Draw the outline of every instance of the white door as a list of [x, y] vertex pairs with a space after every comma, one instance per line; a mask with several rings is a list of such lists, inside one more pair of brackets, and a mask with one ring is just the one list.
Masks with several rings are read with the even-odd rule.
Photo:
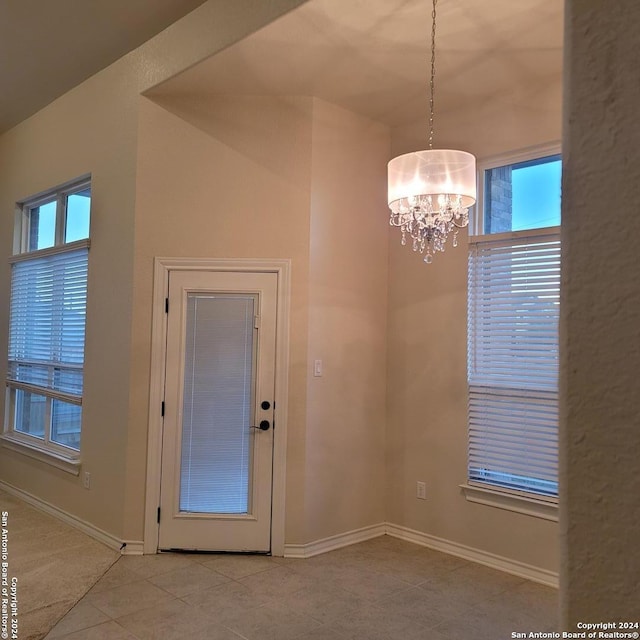
[[159, 536], [159, 549], [173, 549], [270, 552], [272, 475], [277, 275], [273, 273], [255, 273], [175, 270], [169, 274], [166, 367]]

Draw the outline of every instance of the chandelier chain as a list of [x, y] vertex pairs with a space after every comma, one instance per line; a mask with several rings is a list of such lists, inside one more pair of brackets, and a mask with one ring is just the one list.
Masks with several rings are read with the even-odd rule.
[[434, 100], [435, 78], [435, 46], [436, 24], [436, 8], [437, 0], [433, 0], [432, 19], [431, 46], [431, 68], [430, 81], [429, 118], [429, 148], [431, 151], [433, 147], [434, 127]]
[[437, 0], [432, 0], [431, 59], [429, 87], [428, 149], [400, 155], [388, 163], [388, 200], [390, 211], [390, 226], [399, 227], [402, 233], [402, 244], [411, 243], [413, 250], [424, 255], [423, 262], [432, 263], [434, 253], [444, 251], [447, 240], [451, 235], [453, 247], [457, 246], [458, 231], [469, 224], [469, 207], [476, 202], [476, 181], [475, 158], [469, 153], [452, 149], [433, 149], [435, 101], [436, 15]]

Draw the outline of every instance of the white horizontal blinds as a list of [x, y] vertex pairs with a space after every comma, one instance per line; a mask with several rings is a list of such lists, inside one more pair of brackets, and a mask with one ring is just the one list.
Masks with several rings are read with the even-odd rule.
[[469, 395], [469, 479], [517, 490], [547, 495], [557, 495], [558, 322], [559, 316], [560, 261], [560, 239], [558, 234], [501, 240], [479, 240], [471, 246], [469, 262], [468, 337]]
[[54, 395], [46, 391], [60, 392], [79, 403], [82, 397], [87, 285], [88, 247], [83, 247], [15, 261], [12, 267], [8, 378], [9, 384], [18, 383], [42, 387], [42, 395]]
[[183, 398], [180, 503], [180, 512], [243, 514], [249, 511], [251, 452], [251, 429], [255, 360], [254, 355], [255, 297], [250, 295], [194, 293], [188, 295], [187, 302]]
[[471, 386], [469, 402], [469, 479], [517, 490], [553, 496], [557, 494], [557, 392], [531, 393], [528, 397], [519, 391]]

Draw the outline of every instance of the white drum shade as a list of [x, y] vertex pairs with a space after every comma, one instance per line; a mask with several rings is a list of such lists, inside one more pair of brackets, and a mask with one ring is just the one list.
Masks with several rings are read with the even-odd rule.
[[475, 157], [469, 153], [457, 150], [436, 149], [413, 152], [396, 157], [388, 163], [388, 203], [391, 208], [393, 203], [405, 198], [420, 196], [437, 196], [443, 194], [461, 196], [461, 207], [466, 208], [473, 206], [476, 201], [476, 174]]

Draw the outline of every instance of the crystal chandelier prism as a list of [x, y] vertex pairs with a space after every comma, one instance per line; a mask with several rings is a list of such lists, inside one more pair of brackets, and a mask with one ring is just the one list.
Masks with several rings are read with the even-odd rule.
[[395, 158], [388, 163], [388, 202], [390, 210], [390, 224], [401, 228], [403, 246], [410, 239], [414, 251], [425, 254], [424, 262], [431, 263], [435, 252], [443, 251], [449, 235], [453, 232], [453, 245], [457, 247], [457, 234], [459, 229], [467, 226], [469, 221], [468, 210], [476, 202], [476, 175], [475, 156], [463, 151], [443, 149], [433, 149], [436, 8], [437, 0], [433, 0], [432, 18], [429, 135], [429, 149], [405, 154]]

